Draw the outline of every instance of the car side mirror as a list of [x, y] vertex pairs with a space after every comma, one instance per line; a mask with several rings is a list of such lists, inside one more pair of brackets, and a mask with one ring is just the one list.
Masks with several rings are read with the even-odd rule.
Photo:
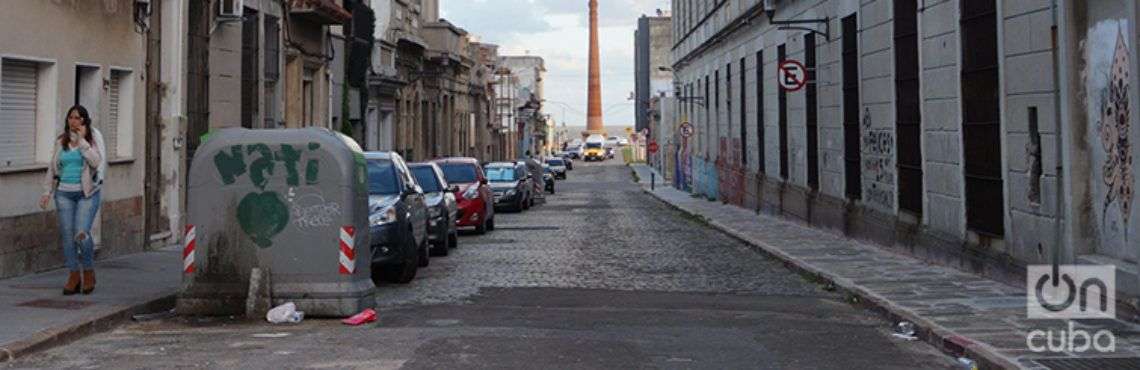
[[448, 188], [448, 190], [449, 192], [454, 193], [459, 193], [460, 191], [460, 190], [459, 186], [455, 185], [453, 185]]

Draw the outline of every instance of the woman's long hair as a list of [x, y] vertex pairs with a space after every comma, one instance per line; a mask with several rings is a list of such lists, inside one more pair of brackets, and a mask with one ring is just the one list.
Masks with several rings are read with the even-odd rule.
[[86, 133], [85, 138], [90, 144], [95, 145], [91, 125], [92, 121], [86, 108], [81, 105], [73, 105], [66, 113], [64, 123], [64, 129], [59, 138], [63, 148], [68, 150], [70, 143], [70, 128], [68, 123], [68, 119], [73, 111], [74, 112], [78, 113], [82, 120], [82, 124], [86, 129]]

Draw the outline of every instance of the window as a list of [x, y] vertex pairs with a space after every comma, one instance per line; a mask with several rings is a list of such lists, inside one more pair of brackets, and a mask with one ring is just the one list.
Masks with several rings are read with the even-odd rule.
[[763, 51], [761, 50], [756, 53], [757, 66], [756, 70], [757, 112], [757, 133], [758, 155], [758, 173], [765, 173], [765, 130], [764, 107], [764, 72]]
[[720, 110], [721, 92], [720, 75], [719, 70], [714, 71], [714, 87], [713, 91], [714, 97], [714, 106], [715, 122], [713, 128], [716, 128], [716, 135], [708, 135], [708, 145], [710, 149], [717, 145], [717, 139], [719, 139], [719, 132]]
[[264, 20], [265, 38], [264, 42], [265, 46], [265, 51], [263, 55], [264, 77], [265, 81], [264, 92], [264, 128], [278, 128], [282, 126], [279, 123], [277, 105], [277, 85], [280, 75], [280, 26], [277, 18], [269, 15], [265, 15]]
[[921, 109], [919, 97], [920, 86], [918, 58], [917, 0], [899, 0], [894, 2], [895, 21], [894, 25], [895, 65], [896, 113], [898, 185], [899, 208], [920, 215], [923, 210], [922, 196], [923, 192], [922, 154], [921, 143]]
[[861, 150], [861, 135], [859, 123], [859, 114], [860, 102], [858, 78], [858, 51], [856, 14], [841, 19], [843, 76], [842, 78], [844, 145], [846, 196], [851, 200], [860, 200], [862, 195]]
[[[778, 118], [779, 162], [780, 166], [779, 171], [781, 178], [785, 180], [789, 177], [788, 160], [787, 120], [787, 93], [782, 87], [778, 87]], [[780, 44], [777, 49], [777, 59], [780, 64], [786, 59], [786, 48], [784, 44]]]
[[316, 122], [315, 109], [315, 94], [314, 79], [316, 72], [313, 68], [304, 68], [302, 82], [302, 121], [303, 119], [302, 126], [314, 126]]
[[805, 89], [806, 110], [805, 114], [807, 173], [807, 184], [810, 189], [817, 190], [819, 182], [818, 155], [817, 99], [816, 68], [816, 41], [814, 33], [804, 34], [804, 44], [805, 50], [804, 63], [807, 70], [807, 81]]
[[260, 78], [259, 57], [259, 18], [256, 10], [245, 8], [242, 22], [241, 43], [241, 124], [243, 128], [254, 128], [260, 126], [258, 110], [260, 92], [258, 88], [258, 82]]
[[[707, 105], [711, 105], [708, 102], [710, 95], [709, 80], [709, 76], [706, 74], [704, 84], [704, 95], [706, 103], [704, 108], [706, 115], [705, 128], [699, 135], [703, 138], [707, 137], [709, 130], [711, 119], [711, 111]], [[707, 143], [702, 142], [702, 146], [705, 152], [705, 157], [707, 158], [709, 154], [708, 152]]]
[[28, 139], [34, 137], [36, 133], [37, 110], [36, 105], [38, 97], [38, 69], [35, 63], [11, 60], [5, 59], [0, 67], [0, 159], [6, 167], [33, 163], [35, 158], [35, 145], [27, 145]]
[[961, 70], [963, 109], [963, 147], [969, 149], [965, 151], [965, 166], [966, 208], [967, 228], [980, 234], [999, 237], [1004, 234], [1004, 206], [999, 95], [996, 2], [992, 0], [961, 2], [962, 65]]
[[[731, 136], [732, 118], [733, 113], [731, 100], [732, 98], [732, 66], [730, 62], [726, 67], [725, 80], [725, 103], [726, 109], [725, 113], [726, 122], [726, 126], [729, 130], [727, 136]], [[728, 148], [719, 148], [725, 152], [729, 152]], [[729, 162], [729, 158], [724, 158], [725, 162]]]
[[61, 125], [55, 111], [55, 94], [52, 67], [51, 63], [4, 58], [0, 62], [0, 169], [30, 165], [39, 162], [46, 162], [49, 157], [56, 131]]
[[740, 79], [740, 119], [741, 161], [742, 165], [747, 165], [748, 161], [748, 147], [746, 121], [746, 110], [745, 106], [747, 97], [746, 94], [746, 58], [740, 58]]
[[107, 120], [101, 129], [108, 157], [113, 158], [130, 157], [132, 153], [133, 114], [134, 90], [134, 81], [131, 77], [133, 72], [126, 70], [112, 70], [108, 98], [108, 109]]

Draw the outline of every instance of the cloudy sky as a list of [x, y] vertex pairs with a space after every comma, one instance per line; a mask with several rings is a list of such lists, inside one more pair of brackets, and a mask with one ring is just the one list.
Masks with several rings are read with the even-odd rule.
[[[564, 113], [568, 126], [584, 125], [587, 96], [588, 40], [588, 0], [441, 0], [441, 16], [473, 34], [481, 41], [500, 45], [500, 54], [523, 55], [527, 53], [544, 57], [548, 72], [545, 81], [546, 99], [562, 103], [548, 102], [544, 110], [561, 122]], [[639, 16], [655, 14], [656, 9], [668, 10], [670, 0], [599, 0], [599, 31], [602, 71], [602, 104], [606, 125], [633, 125], [633, 103], [626, 99], [634, 89], [634, 33]]]

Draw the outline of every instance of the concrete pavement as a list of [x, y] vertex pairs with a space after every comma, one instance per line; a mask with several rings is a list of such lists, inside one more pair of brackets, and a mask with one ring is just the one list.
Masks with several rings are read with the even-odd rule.
[[1102, 329], [1110, 329], [1116, 337], [1116, 353], [1084, 352], [1041, 353], [1032, 351], [1026, 343], [1027, 334], [1035, 330], [1050, 330], [1056, 334], [1068, 324], [1059, 320], [1029, 320], [1026, 315], [1026, 290], [948, 267], [933, 265], [829, 232], [738, 207], [696, 197], [662, 183], [662, 178], [658, 173], [655, 190], [650, 190], [649, 180], [654, 169], [645, 165], [631, 165], [644, 191], [682, 211], [700, 218], [710, 225], [751, 245], [802, 272], [833, 284], [856, 300], [882, 311], [893, 320], [907, 320], [917, 324], [920, 338], [949, 353], [977, 360], [985, 368], [1076, 368], [1140, 368], [1140, 326], [1120, 320], [1074, 320], [1076, 328], [1095, 332]]
[[175, 294], [180, 286], [180, 251], [176, 247], [95, 261], [97, 284], [95, 291], [89, 295], [62, 296], [61, 290], [68, 276], [65, 268], [42, 273], [0, 280], [0, 362], [21, 358], [32, 352], [67, 342], [92, 333], [108, 330], [129, 319], [133, 314], [159, 312], [172, 308]]

